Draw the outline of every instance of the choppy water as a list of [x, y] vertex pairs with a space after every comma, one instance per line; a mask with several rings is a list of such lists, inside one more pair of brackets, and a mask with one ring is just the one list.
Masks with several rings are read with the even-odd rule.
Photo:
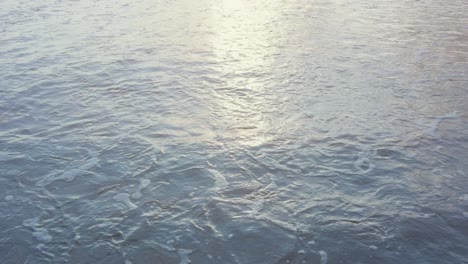
[[287, 0], [200, 0], [143, 0], [23, 1], [2, 0], [0, 8], [0, 263], [149, 263], [176, 264], [347, 263], [450, 264], [468, 263], [468, 28], [468, 1], [415, 0]]

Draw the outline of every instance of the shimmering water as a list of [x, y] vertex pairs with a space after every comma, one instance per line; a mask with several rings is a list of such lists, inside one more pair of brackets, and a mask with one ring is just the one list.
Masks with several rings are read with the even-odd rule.
[[443, 1], [439, 0], [284, 0], [173, 0], [81, 0], [1, 0], [0, 13], [0, 263], [74, 263], [177, 264], [348, 263], [449, 264], [468, 263], [468, 17], [468, 2], [464, 0]]

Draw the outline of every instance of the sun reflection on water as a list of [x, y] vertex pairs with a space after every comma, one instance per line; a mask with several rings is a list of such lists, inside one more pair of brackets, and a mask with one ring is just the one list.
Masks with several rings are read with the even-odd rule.
[[260, 10], [253, 8], [249, 1], [222, 1], [213, 9], [212, 24], [214, 33], [209, 42], [216, 60], [216, 69], [222, 77], [220, 84], [214, 92], [213, 103], [215, 111], [214, 117], [221, 128], [220, 136], [236, 144], [256, 146], [264, 143], [270, 139], [272, 126], [268, 114], [274, 111], [276, 96], [272, 91], [274, 83], [271, 73], [278, 56], [278, 46], [273, 43], [276, 33], [271, 27], [271, 22], [275, 16], [278, 9], [274, 8]]

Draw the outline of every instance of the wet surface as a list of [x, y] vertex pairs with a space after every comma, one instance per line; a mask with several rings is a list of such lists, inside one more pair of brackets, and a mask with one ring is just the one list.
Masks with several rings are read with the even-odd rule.
[[0, 6], [0, 263], [256, 263], [451, 263], [468, 263], [468, 127], [467, 123], [468, 53], [467, 1], [305, 1], [211, 1], [148, 1], [82, 1], [1, 1]]

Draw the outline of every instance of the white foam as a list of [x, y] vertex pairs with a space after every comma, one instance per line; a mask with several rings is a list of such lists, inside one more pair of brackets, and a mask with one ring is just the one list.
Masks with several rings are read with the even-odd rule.
[[27, 227], [34, 227], [38, 226], [39, 222], [39, 217], [34, 218], [28, 219], [23, 221], [23, 225]]
[[461, 198], [460, 196], [460, 200], [468, 201], [468, 194], [464, 194]]
[[32, 234], [35, 239], [39, 241], [44, 243], [48, 243], [52, 240], [52, 236], [49, 233], [47, 229], [43, 228], [35, 228], [35, 230]]
[[178, 248], [177, 253], [179, 256], [180, 260], [180, 264], [187, 264], [191, 263], [191, 259], [190, 261], [189, 256], [193, 251], [194, 250], [186, 249], [179, 249]]
[[312, 240], [308, 242], [307, 243], [307, 244], [312, 245], [314, 245], [316, 242]]
[[14, 197], [12, 195], [8, 195], [3, 198], [7, 201], [10, 201], [14, 199]]
[[326, 264], [328, 260], [328, 256], [326, 252], [324, 251], [319, 251], [319, 253], [321, 257], [321, 264]]
[[60, 180], [69, 181], [73, 181], [75, 177], [81, 174], [97, 165], [99, 163], [99, 159], [95, 157], [88, 160], [83, 164], [77, 168], [72, 169], [66, 171], [62, 173], [56, 170], [52, 173], [46, 176], [40, 180], [35, 184], [38, 186], [46, 186], [55, 181]]
[[140, 199], [142, 196], [141, 192], [139, 190], [137, 191], [134, 193], [133, 193], [131, 197], [134, 199]]
[[35, 248], [37, 249], [43, 254], [49, 257], [50, 258], [54, 259], [55, 257], [55, 255], [51, 253], [46, 250], [47, 248], [47, 246], [42, 243], [39, 243]]
[[140, 186], [141, 188], [145, 188], [152, 182], [148, 179], [141, 179], [140, 182]]
[[142, 195], [141, 192], [144, 188], [145, 188], [151, 183], [150, 180], [146, 179], [140, 179], [140, 184], [138, 190], [134, 193], [133, 193], [131, 197], [134, 199], [140, 199]]
[[[359, 174], [366, 174], [370, 172], [374, 169], [375, 169], [375, 165], [374, 164], [370, 162], [370, 150], [366, 151], [358, 153], [358, 159], [355, 161], [354, 166], [358, 171]], [[363, 166], [367, 166], [367, 168], [363, 168]]]
[[228, 183], [224, 175], [218, 171], [213, 169], [207, 169], [207, 170], [213, 177], [215, 181], [216, 188], [219, 190], [226, 188], [228, 185]]
[[173, 241], [171, 242], [172, 241], [168, 241], [167, 245], [157, 243], [153, 243], [156, 245], [162, 248], [167, 251], [173, 252], [177, 250], [171, 245]]
[[425, 132], [427, 134], [432, 136], [436, 136], [436, 133], [442, 122], [447, 119], [454, 119], [459, 118], [459, 116], [457, 112], [455, 112], [441, 116], [434, 117], [434, 120], [430, 126]]
[[259, 213], [262, 209], [263, 211], [264, 205], [265, 200], [263, 198], [259, 198], [258, 200], [253, 202], [250, 206], [252, 209], [254, 213]]
[[114, 199], [122, 203], [127, 206], [129, 210], [132, 210], [137, 208], [137, 204], [136, 206], [130, 199], [130, 195], [126, 193], [122, 193], [120, 194], [116, 194], [118, 195], [114, 196]]
[[464, 217], [468, 218], [468, 212], [464, 212], [463, 215]]
[[216, 168], [216, 166], [211, 163], [209, 163], [211, 162], [207, 160], [207, 162], [206, 162], [208, 166], [212, 168]]
[[161, 209], [157, 208], [159, 209], [157, 209], [149, 211], [143, 213], [142, 216], [147, 217], [153, 217], [158, 215], [161, 214]]

